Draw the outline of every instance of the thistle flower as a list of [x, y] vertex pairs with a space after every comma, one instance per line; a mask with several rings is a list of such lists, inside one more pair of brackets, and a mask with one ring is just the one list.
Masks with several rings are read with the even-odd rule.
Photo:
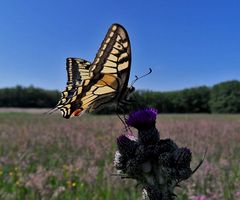
[[117, 167], [120, 165], [120, 159], [121, 155], [119, 151], [116, 151], [115, 153], [114, 162], [114, 166]]
[[133, 157], [136, 149], [137, 147], [137, 142], [131, 139], [126, 135], [122, 135], [117, 138], [117, 142], [118, 148], [120, 153], [128, 157]]
[[159, 140], [159, 133], [155, 126], [157, 114], [157, 110], [153, 108], [147, 108], [142, 110], [141, 110], [130, 113], [128, 119], [126, 120], [126, 124], [137, 129], [138, 129], [139, 133], [138, 134], [139, 143], [146, 145], [156, 144]]
[[198, 168], [201, 164], [203, 159], [195, 170], [191, 170], [190, 165], [192, 155], [190, 149], [186, 148], [179, 148], [173, 140], [169, 139], [160, 139], [159, 133], [155, 126], [156, 124], [157, 110], [153, 108], [145, 108], [147, 109], [140, 110], [130, 113], [126, 121], [127, 126], [136, 128], [138, 131], [138, 135], [137, 139], [132, 139], [126, 135], [122, 135], [117, 138], [117, 142], [118, 150], [115, 155], [114, 165], [120, 173], [119, 175], [137, 180], [138, 184], [142, 186], [143, 190], [143, 200], [173, 200], [175, 197], [173, 190], [178, 183], [190, 177]]
[[190, 149], [185, 147], [186, 148], [182, 148], [176, 149], [178, 150], [174, 152], [174, 158], [176, 166], [181, 167], [188, 167], [190, 166], [191, 158], [191, 153]]
[[130, 113], [128, 119], [126, 121], [127, 125], [135, 128], [139, 130], [147, 130], [153, 126], [154, 126], [156, 122], [157, 110], [153, 108], [148, 108], [141, 110]]

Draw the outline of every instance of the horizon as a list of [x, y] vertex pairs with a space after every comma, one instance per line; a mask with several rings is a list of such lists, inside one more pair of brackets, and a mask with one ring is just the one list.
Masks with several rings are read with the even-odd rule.
[[[216, 85], [222, 83], [233, 81], [239, 81], [240, 83], [240, 80], [234, 79], [230, 80], [222, 81], [221, 82], [213, 84], [214, 85], [208, 85], [204, 84], [206, 85], [193, 86], [182, 88], [175, 90], [160, 90], [144, 89], [139, 88], [141, 89], [138, 89], [137, 87], [136, 91], [142, 91], [159, 92], [175, 92], [184, 90], [189, 89], [201, 87], [206, 87], [211, 88]], [[18, 85], [20, 84], [14, 86], [0, 87], [0, 91], [2, 89], [10, 88], [8, 89], [14, 88], [18, 86], [25, 88], [33, 87], [33, 88], [46, 90], [51, 91], [55, 91], [55, 90], [60, 92], [64, 91], [65, 87], [63, 90], [56, 89], [52, 88], [54, 89], [45, 88], [31, 84], [27, 86], [21, 85]]]
[[152, 1], [147, 3], [142, 1], [134, 2], [122, 1], [121, 4], [108, 1], [99, 2], [95, 1], [81, 3], [75, 0], [67, 1], [46, 1], [36, 2], [28, 1], [24, 3], [16, 1], [4, 2], [0, 9], [0, 23], [3, 24], [0, 36], [0, 88], [11, 87], [18, 85], [26, 87], [33, 85], [40, 88], [63, 91], [66, 85], [67, 77], [65, 62], [66, 57], [78, 57], [92, 61], [110, 25], [116, 22], [124, 26], [128, 32], [132, 48], [132, 63], [129, 84], [133, 80], [135, 75], [145, 74], [150, 66], [153, 71], [150, 75], [136, 82], [135, 87], [139, 90], [164, 91], [175, 91], [193, 87], [205, 86], [210, 87], [216, 84], [230, 80], [239, 80], [240, 74], [240, 27], [239, 23], [240, 15], [240, 2], [235, 0], [230, 2], [226, 1], [207, 1], [195, 2], [188, 0], [180, 1]]

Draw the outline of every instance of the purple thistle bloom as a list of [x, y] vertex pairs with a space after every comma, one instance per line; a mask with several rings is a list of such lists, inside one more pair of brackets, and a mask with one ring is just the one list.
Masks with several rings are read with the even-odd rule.
[[135, 111], [129, 114], [129, 116], [127, 120], [126, 121], [127, 125], [128, 125], [135, 128], [139, 130], [143, 129], [145, 130], [150, 128], [154, 126], [156, 122], [157, 110], [154, 108], [146, 108], [146, 109]]

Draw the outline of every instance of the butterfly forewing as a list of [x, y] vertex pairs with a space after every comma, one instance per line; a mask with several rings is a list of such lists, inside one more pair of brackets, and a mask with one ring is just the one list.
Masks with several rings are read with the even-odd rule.
[[131, 51], [129, 38], [127, 32], [121, 25], [117, 24], [113, 24], [109, 29], [107, 34], [101, 45], [101, 46], [95, 58], [91, 67], [90, 68], [93, 74], [97, 74], [100, 72], [106, 74], [112, 74], [117, 77], [121, 79], [121, 83], [125, 83], [123, 85], [127, 87], [127, 85], [129, 77], [131, 61]]

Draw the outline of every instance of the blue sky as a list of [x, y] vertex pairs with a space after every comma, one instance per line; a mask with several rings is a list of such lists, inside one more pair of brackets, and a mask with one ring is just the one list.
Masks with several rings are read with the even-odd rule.
[[37, 1], [27, 0], [23, 1], [11, 0], [1, 2], [0, 17], [0, 88], [18, 85], [27, 86], [32, 85], [43, 88], [64, 90], [66, 82], [65, 58], [70, 57], [80, 57], [92, 61], [110, 25], [116, 22], [121, 24], [128, 30], [132, 47], [132, 56], [131, 81], [135, 75], [140, 75], [148, 71], [149, 66], [153, 69], [152, 75], [138, 81], [134, 86], [138, 89], [146, 89], [162, 91], [169, 91], [203, 85], [209, 86], [222, 81], [240, 78], [240, 0], [180, 0], [130, 1], [124, 0], [118, 1], [42, 0]]

